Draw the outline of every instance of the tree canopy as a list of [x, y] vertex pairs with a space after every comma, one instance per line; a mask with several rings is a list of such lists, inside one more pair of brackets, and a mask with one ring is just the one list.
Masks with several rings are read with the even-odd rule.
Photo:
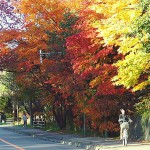
[[[21, 0], [10, 2], [1, 0], [0, 11], [0, 19], [4, 20], [0, 25], [0, 70], [4, 70], [15, 73], [15, 80], [23, 97], [26, 97], [26, 92], [35, 89], [27, 99], [34, 99], [34, 105], [40, 104], [49, 106], [50, 111], [52, 111], [61, 129], [66, 128], [66, 119], [70, 120], [79, 127], [83, 123], [81, 115], [86, 114], [88, 123], [90, 127], [101, 132], [106, 131], [118, 130], [118, 124], [116, 116], [118, 115], [119, 108], [123, 106], [133, 109], [134, 101], [130, 102], [136, 91], [141, 91], [149, 88], [150, 78], [150, 55], [149, 51], [150, 29], [150, 4], [149, 0], [126, 0], [122, 1], [114, 0], [76, 0], [72, 1], [68, 0]], [[41, 94], [39, 100], [37, 97]], [[39, 109], [43, 110], [43, 106]], [[35, 99], [38, 99], [37, 104]], [[40, 49], [42, 52], [40, 55]]]

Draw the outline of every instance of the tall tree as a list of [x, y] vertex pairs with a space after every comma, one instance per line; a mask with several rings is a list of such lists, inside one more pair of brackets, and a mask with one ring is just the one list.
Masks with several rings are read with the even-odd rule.
[[[66, 50], [65, 42], [65, 38], [71, 35], [75, 32], [72, 27], [77, 18], [70, 10], [69, 6], [70, 2], [54, 1], [49, 1], [43, 0], [42, 2], [36, 1], [18, 1], [13, 3], [16, 4], [15, 9], [24, 16], [25, 22], [24, 30], [17, 30], [3, 33], [5, 37], [1, 43], [15, 39], [17, 42], [17, 46], [13, 49], [13, 53], [15, 54], [17, 62], [14, 62], [13, 65], [17, 74], [16, 79], [18, 83], [22, 84], [27, 87], [30, 87], [31, 85], [38, 86], [49, 91], [53, 95], [54, 99], [48, 101], [52, 101], [53, 111], [60, 128], [65, 128], [66, 125], [67, 99], [70, 95], [69, 87], [72, 79], [72, 71], [73, 70], [69, 69], [70, 65], [69, 60], [66, 55], [65, 48]], [[43, 60], [41, 65], [40, 62], [40, 57], [39, 50], [51, 54], [45, 56], [43, 55], [41, 56]], [[6, 53], [1, 56], [7, 54], [3, 47], [3, 52]], [[6, 62], [10, 62], [7, 58]], [[11, 68], [7, 64], [6, 67]], [[9, 32], [9, 37], [6, 36]], [[31, 8], [27, 10], [28, 6]], [[34, 7], [30, 7], [31, 4]], [[7, 52], [9, 49], [7, 46]], [[48, 56], [45, 60], [44, 58]], [[74, 4], [71, 5], [74, 6]], [[66, 84], [69, 83], [69, 85]]]
[[[122, 55], [118, 54], [117, 49], [118, 51], [118, 46], [112, 45], [108, 45], [103, 42], [103, 37], [99, 37], [99, 33], [97, 27], [95, 27], [95, 23], [101, 20], [105, 20], [107, 17], [102, 13], [97, 12], [97, 9], [93, 10], [92, 8], [97, 6], [100, 4], [96, 1], [94, 5], [93, 1], [92, 3], [88, 3], [86, 8], [80, 12], [80, 20], [77, 22], [76, 27], [80, 32], [71, 36], [67, 40], [67, 44], [68, 52], [70, 56], [73, 67], [75, 73], [78, 74], [80, 79], [85, 81], [81, 84], [85, 84], [82, 89], [80, 84], [80, 92], [75, 90], [77, 101], [77, 110], [81, 110], [81, 112], [86, 114], [89, 120], [92, 127], [95, 128], [101, 132], [108, 131], [117, 130], [118, 126], [117, 119], [114, 119], [118, 112], [120, 106], [119, 99], [125, 100], [127, 102], [126, 98], [123, 95], [126, 90], [121, 87], [115, 87], [111, 81], [113, 77], [117, 74], [117, 68], [112, 64], [114, 63], [122, 58]], [[115, 106], [117, 108], [114, 110]], [[122, 104], [123, 106], [123, 101]]]

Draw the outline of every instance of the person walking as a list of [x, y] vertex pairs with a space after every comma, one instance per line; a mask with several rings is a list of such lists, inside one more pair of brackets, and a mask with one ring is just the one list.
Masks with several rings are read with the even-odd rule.
[[120, 140], [122, 140], [123, 136], [122, 138], [123, 134], [123, 129], [127, 129], [128, 131], [129, 127], [129, 123], [133, 122], [132, 121], [129, 116], [125, 115], [125, 110], [122, 108], [120, 109], [121, 113], [119, 116], [119, 120], [118, 121], [120, 125]]
[[24, 123], [23, 127], [26, 127], [27, 125], [27, 117], [25, 111], [22, 118]]

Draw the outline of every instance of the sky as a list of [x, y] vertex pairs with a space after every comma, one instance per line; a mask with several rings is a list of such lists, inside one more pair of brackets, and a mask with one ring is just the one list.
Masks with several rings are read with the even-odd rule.
[[0, 30], [7, 29], [20, 29], [21, 27], [22, 22], [23, 24], [23, 16], [19, 14], [13, 12], [14, 8], [11, 4], [12, 3], [7, 3], [6, 0], [0, 0]]

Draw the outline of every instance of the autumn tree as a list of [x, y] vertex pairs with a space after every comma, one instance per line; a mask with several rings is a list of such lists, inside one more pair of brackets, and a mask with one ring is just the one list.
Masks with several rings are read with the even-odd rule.
[[[72, 78], [72, 68], [69, 69], [70, 64], [65, 51], [66, 48], [65, 43], [65, 38], [77, 32], [73, 30], [72, 26], [77, 19], [77, 18], [69, 8], [70, 2], [65, 3], [60, 1], [40, 1], [40, 4], [38, 0], [36, 1], [30, 1], [28, 2], [24, 1], [20, 1], [14, 2], [15, 8], [18, 13], [22, 14], [25, 24], [22, 29], [13, 31], [13, 30], [2, 33], [5, 38], [2, 39], [1, 43], [14, 39], [18, 45], [11, 51], [15, 54], [17, 62], [13, 64], [13, 66], [17, 74], [16, 77], [16, 82], [23, 85], [25, 87], [30, 87], [33, 85], [39, 88], [42, 88], [50, 92], [50, 98], [53, 97], [52, 99], [48, 99], [53, 107], [53, 112], [60, 128], [65, 128], [66, 124], [66, 117], [68, 101], [68, 97], [70, 97], [70, 91], [68, 91], [71, 84]], [[39, 50], [50, 54], [49, 57], [47, 54], [46, 56], [42, 55], [42, 64], [40, 64], [40, 59]], [[10, 52], [10, 47], [3, 47], [3, 53], [5, 48]], [[44, 59], [47, 55], [49, 58]], [[7, 63], [7, 67], [11, 68]], [[73, 3], [72, 6], [76, 6]], [[30, 7], [31, 4], [34, 7]], [[10, 63], [8, 60], [6, 62]]]
[[[144, 24], [146, 19], [146, 23], [149, 20], [145, 17], [149, 14], [149, 2], [147, 1], [130, 0], [130, 1], [113, 1], [106, 0], [101, 2], [94, 0], [90, 0], [87, 9], [82, 10], [81, 18], [81, 22], [78, 26], [83, 30], [81, 33], [74, 35], [68, 39], [68, 50], [75, 55], [72, 60], [74, 67], [75, 72], [82, 75], [86, 80], [88, 77], [90, 88], [96, 88], [96, 96], [109, 95], [115, 95], [119, 89], [122, 85], [127, 89], [140, 90], [147, 87], [149, 84], [149, 53], [147, 49], [148, 43], [148, 23]], [[117, 88], [113, 86], [112, 79], [118, 87]], [[106, 124], [103, 129], [107, 129]], [[90, 76], [94, 74], [94, 78]], [[99, 74], [97, 72], [101, 70]], [[142, 12], [142, 7], [144, 8]], [[104, 76], [101, 75], [104, 73]], [[144, 28], [142, 32], [142, 28]], [[95, 73], [94, 71], [98, 71]], [[88, 111], [90, 110], [88, 107]], [[106, 66], [106, 68], [103, 67]]]
[[[76, 27], [80, 32], [72, 36], [67, 39], [67, 43], [68, 53], [70, 54], [71, 60], [75, 74], [80, 74], [80, 79], [84, 80], [84, 87], [79, 91], [75, 91], [77, 100], [77, 107], [82, 113], [86, 113], [87, 117], [87, 120], [89, 120], [89, 126], [101, 132], [108, 130], [107, 131], [117, 130], [117, 122], [115, 118], [118, 112], [119, 106], [118, 107], [119, 102], [119, 98], [123, 98], [123, 94], [125, 91], [123, 88], [119, 87], [116, 88], [110, 80], [115, 76], [117, 72], [117, 68], [112, 64], [123, 57], [117, 51], [118, 47], [114, 45], [107, 46], [102, 43], [103, 38], [98, 36], [97, 28], [92, 25], [96, 23], [94, 22], [107, 18], [102, 14], [90, 9], [93, 3], [89, 3], [86, 9], [82, 10], [80, 14], [80, 19], [77, 23]], [[117, 108], [114, 111], [115, 106]]]
[[[99, 33], [99, 37], [103, 36], [103, 43], [107, 43], [107, 45], [115, 45], [119, 47], [118, 52], [123, 55], [123, 59], [119, 60], [114, 64], [117, 68], [117, 75], [113, 79], [116, 85], [122, 85], [126, 88], [135, 91], [136, 95], [137, 103], [139, 97], [144, 96], [148, 97], [149, 91], [149, 61], [150, 57], [149, 52], [149, 6], [150, 2], [146, 0], [133, 0], [129, 1], [125, 1], [121, 3], [117, 1], [113, 3], [106, 1], [106, 6], [108, 3], [108, 7], [99, 7], [103, 4], [94, 5], [90, 8], [100, 13], [105, 12], [108, 17], [104, 20], [99, 22], [95, 22], [94, 26], [97, 27]], [[110, 9], [115, 5], [114, 9]]]
[[[150, 59], [148, 47], [149, 35], [149, 1], [145, 0], [131, 0], [127, 1], [127, 0], [121, 2], [119, 1], [112, 1], [107, 0], [101, 3], [94, 3], [90, 6], [91, 10], [95, 11], [99, 14], [104, 14], [106, 19], [95, 21], [92, 26], [96, 28], [99, 33], [99, 37], [103, 37], [102, 43], [110, 46], [115, 45], [119, 47], [118, 52], [124, 55], [124, 59], [117, 62], [116, 65], [118, 68], [118, 75], [113, 78], [117, 85], [124, 85], [128, 89], [130, 88], [134, 90], [140, 90], [146, 87], [149, 83], [149, 57]], [[103, 7], [104, 3], [106, 7]]]
[[[24, 24], [18, 28], [4, 30], [0, 33], [1, 57], [1, 70], [7, 69], [16, 73], [16, 83], [22, 88], [22, 92], [30, 91], [30, 86], [40, 91], [39, 93], [33, 92], [36, 95], [32, 95], [29, 99], [35, 96], [34, 101], [42, 90], [44, 94], [43, 98], [39, 98], [40, 104], [47, 105], [53, 113], [60, 128], [62, 129], [66, 127], [66, 119], [70, 119], [70, 122], [80, 128], [83, 124], [82, 114], [86, 114], [86, 120], [90, 129], [102, 132], [113, 131], [118, 131], [118, 125], [117, 119], [119, 108], [124, 106], [131, 110], [135, 101], [129, 102], [133, 95], [131, 90], [140, 90], [146, 88], [149, 84], [149, 42], [148, 44], [149, 36], [149, 2], [146, 0], [126, 0], [122, 1], [114, 0], [102, 0], [104, 1], [90, 0], [86, 1], [80, 0], [72, 1], [48, 0], [20, 0], [13, 3], [15, 12], [21, 14]], [[38, 52], [42, 49], [42, 55]], [[11, 42], [11, 46], [7, 45]], [[40, 57], [43, 60], [40, 62]], [[145, 25], [145, 19], [147, 23]]]
[[[16, 36], [16, 31], [14, 30], [17, 30], [21, 28], [23, 23], [21, 17], [20, 19], [20, 15], [13, 12], [14, 8], [11, 3], [6, 0], [0, 0], [0, 20], [1, 18], [0, 27], [0, 61], [0, 70], [4, 70], [8, 67], [6, 66], [10, 66], [10, 68], [13, 68], [13, 65], [10, 64], [13, 64], [9, 62], [14, 62], [16, 58], [13, 52], [9, 50], [8, 46], [12, 48], [16, 46], [16, 40], [15, 42]], [[9, 36], [10, 31], [12, 36]]]

